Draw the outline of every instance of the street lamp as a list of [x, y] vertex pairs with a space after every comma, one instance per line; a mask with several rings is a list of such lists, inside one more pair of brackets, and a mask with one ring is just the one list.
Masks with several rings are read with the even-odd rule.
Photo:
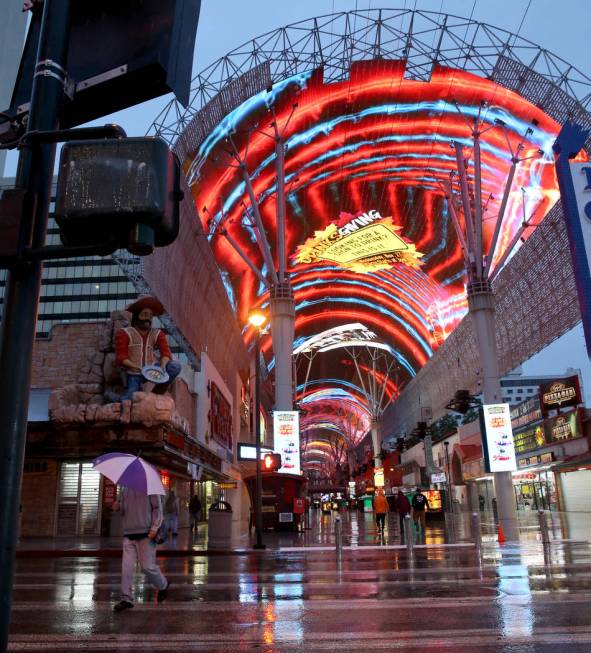
[[261, 331], [267, 320], [266, 315], [259, 310], [254, 310], [249, 313], [248, 320], [255, 332], [254, 348], [255, 364], [255, 377], [254, 418], [254, 424], [256, 451], [256, 481], [255, 504], [255, 522], [256, 542], [253, 549], [264, 549], [266, 548], [262, 541], [262, 481], [261, 458], [260, 415], [260, 341]]

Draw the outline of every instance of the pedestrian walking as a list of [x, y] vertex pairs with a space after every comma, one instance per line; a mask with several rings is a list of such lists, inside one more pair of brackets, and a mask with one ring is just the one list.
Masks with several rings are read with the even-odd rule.
[[398, 490], [396, 501], [396, 509], [398, 513], [399, 517], [401, 539], [404, 535], [404, 529], [405, 517], [410, 514], [411, 506], [406, 495], [401, 491], [403, 490]]
[[156, 536], [163, 519], [161, 501], [159, 495], [146, 495], [130, 488], [123, 487], [118, 501], [113, 504], [113, 510], [119, 510], [122, 517], [123, 535], [123, 548], [121, 586], [121, 599], [114, 607], [114, 611], [119, 612], [134, 607], [133, 600], [133, 575], [138, 562], [147, 579], [157, 590], [157, 602], [160, 603], [166, 599], [169, 583], [156, 563]]
[[480, 494], [478, 498], [479, 504], [479, 508], [481, 512], [484, 511], [485, 505], [485, 498]]
[[413, 519], [418, 533], [419, 526], [423, 537], [424, 537], [426, 524], [426, 509], [430, 507], [426, 496], [421, 492], [423, 491], [418, 487], [412, 501]]
[[190, 523], [190, 527], [191, 531], [196, 532], [197, 530], [197, 525], [199, 521], [201, 512], [202, 505], [199, 497], [195, 494], [191, 499], [189, 503]]
[[382, 534], [384, 533], [385, 525], [386, 514], [388, 513], [388, 503], [383, 491], [384, 490], [378, 490], [375, 496], [373, 501], [373, 505], [375, 516], [376, 524], [378, 529]]
[[169, 492], [165, 501], [164, 510], [164, 517], [166, 533], [172, 532], [173, 537], [178, 535], [180, 505], [179, 500], [174, 490], [171, 489]]

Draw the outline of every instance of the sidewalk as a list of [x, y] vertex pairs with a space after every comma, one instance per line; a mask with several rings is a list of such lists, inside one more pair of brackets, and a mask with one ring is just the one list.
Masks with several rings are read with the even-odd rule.
[[[24, 538], [18, 546], [17, 557], [23, 558], [44, 557], [117, 557], [121, 555], [121, 537], [57, 537], [53, 538]], [[192, 536], [188, 528], [181, 528], [178, 537], [170, 537], [167, 543], [158, 546], [158, 555], [166, 557], [216, 555], [240, 555], [251, 553], [254, 540], [254, 531], [249, 534], [246, 523], [234, 522], [230, 541], [224, 547], [210, 547], [208, 541], [208, 522], [200, 522], [196, 535]], [[309, 529], [299, 532], [263, 532], [263, 541], [269, 551], [301, 549], [335, 549], [335, 525], [337, 514], [323, 515], [319, 510], [310, 510]], [[342, 521], [343, 547], [388, 548], [405, 544], [400, 535], [397, 515], [389, 514], [384, 536], [377, 532], [372, 514], [353, 511], [345, 511], [338, 514]], [[434, 519], [428, 522], [424, 540], [416, 543], [431, 547], [467, 545], [473, 542], [470, 526], [470, 513], [461, 513], [448, 520]], [[548, 514], [548, 524], [552, 542], [573, 541], [588, 542], [591, 537], [591, 520], [587, 514], [566, 518], [564, 514]], [[519, 514], [521, 543], [535, 543], [541, 540], [536, 513]], [[497, 529], [491, 514], [480, 513], [482, 540], [485, 546], [497, 543]]]

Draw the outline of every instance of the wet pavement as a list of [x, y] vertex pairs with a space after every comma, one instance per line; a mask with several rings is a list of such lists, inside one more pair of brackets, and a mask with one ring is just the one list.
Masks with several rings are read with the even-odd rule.
[[[264, 534], [272, 548], [262, 552], [243, 551], [233, 556], [193, 555], [159, 557], [159, 563], [172, 584], [167, 601], [157, 605], [155, 591], [145, 584], [142, 574], [136, 575], [134, 609], [115, 615], [111, 608], [119, 597], [119, 560], [112, 557], [30, 557], [18, 559], [10, 651], [187, 651], [230, 652], [355, 651], [376, 650], [417, 652], [421, 651], [538, 652], [591, 650], [591, 548], [588, 542], [555, 541], [545, 546], [527, 528], [521, 544], [501, 547], [485, 535], [482, 555], [466, 539], [458, 523], [456, 546], [444, 543], [446, 531], [442, 523], [427, 526], [426, 546], [415, 548], [412, 555], [401, 545], [395, 520], [390, 520], [384, 539], [378, 536], [370, 516], [354, 513], [343, 517], [346, 547], [340, 556], [331, 547], [335, 516], [313, 516], [310, 530], [300, 534]], [[306, 546], [303, 539], [317, 546]]]

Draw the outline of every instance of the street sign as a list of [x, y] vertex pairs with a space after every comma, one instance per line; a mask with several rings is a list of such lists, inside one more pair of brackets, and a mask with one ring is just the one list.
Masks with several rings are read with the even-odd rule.
[[[62, 128], [75, 126], [173, 91], [182, 106], [188, 106], [195, 38], [202, 0], [121, 0], [117, 2], [72, 2], [67, 61], [65, 68], [67, 101], [60, 106], [60, 124]], [[38, 7], [34, 7], [10, 107], [6, 112], [12, 116], [26, 115], [30, 99], [40, 34], [42, 2]]]
[[446, 481], [446, 474], [443, 472], [437, 472], [431, 474], [431, 483], [435, 484], [436, 483], [445, 483]]

